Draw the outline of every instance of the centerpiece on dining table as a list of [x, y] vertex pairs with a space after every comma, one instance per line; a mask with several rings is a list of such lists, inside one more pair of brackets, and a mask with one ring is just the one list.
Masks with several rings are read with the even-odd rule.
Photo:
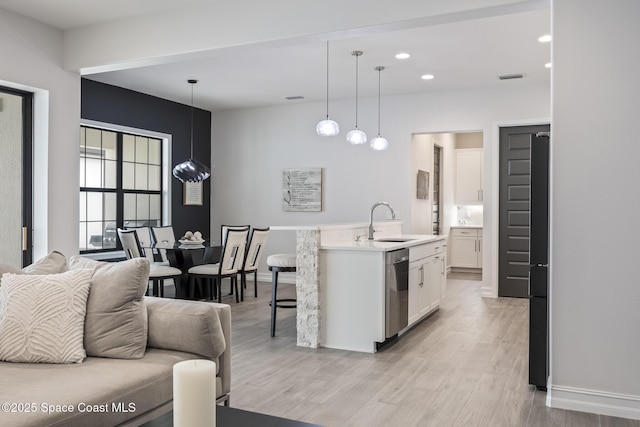
[[193, 232], [189, 231], [186, 231], [183, 237], [178, 241], [184, 246], [195, 246], [202, 245], [204, 242], [201, 232], [197, 231]]

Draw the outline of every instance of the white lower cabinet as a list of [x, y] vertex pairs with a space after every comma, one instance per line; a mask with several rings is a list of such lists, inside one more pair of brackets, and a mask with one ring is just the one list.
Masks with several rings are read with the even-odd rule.
[[441, 299], [446, 291], [446, 241], [443, 240], [410, 248], [409, 290], [408, 301], [408, 318], [409, 326], [439, 308]]
[[465, 228], [451, 227], [451, 267], [472, 268], [482, 268], [482, 229]]

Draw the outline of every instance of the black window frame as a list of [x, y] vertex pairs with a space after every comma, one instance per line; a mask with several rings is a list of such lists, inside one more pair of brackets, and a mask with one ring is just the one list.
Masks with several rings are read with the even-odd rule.
[[[122, 251], [122, 246], [117, 236], [117, 228], [122, 228], [143, 226], [162, 225], [164, 220], [164, 205], [169, 202], [164, 199], [164, 181], [162, 177], [165, 166], [164, 149], [165, 139], [154, 135], [116, 129], [85, 124], [81, 124], [80, 129], [94, 129], [103, 132], [111, 132], [116, 134], [116, 188], [93, 187], [79, 186], [79, 193], [110, 193], [116, 195], [116, 216], [112, 234], [115, 243], [115, 247], [88, 249], [79, 248], [80, 254], [96, 254]], [[159, 190], [147, 190], [127, 189], [123, 188], [123, 166], [125, 162], [123, 154], [124, 135], [157, 140], [160, 142], [160, 183]], [[139, 221], [136, 217], [136, 224], [125, 223], [124, 210], [125, 204], [124, 199], [126, 194], [156, 195], [160, 197], [160, 218]], [[103, 215], [103, 233], [101, 237], [105, 237], [107, 227], [111, 220], [105, 220]], [[83, 225], [87, 226], [91, 221], [79, 221], [79, 228]], [[87, 232], [85, 245], [89, 247], [90, 237]], [[157, 165], [146, 161], [147, 165]], [[80, 151], [80, 160], [84, 159]], [[143, 162], [134, 162], [138, 165]]]

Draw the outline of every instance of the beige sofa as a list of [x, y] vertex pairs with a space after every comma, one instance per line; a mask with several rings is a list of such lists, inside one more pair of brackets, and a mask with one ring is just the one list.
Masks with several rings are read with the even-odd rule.
[[[230, 388], [231, 311], [229, 305], [192, 301], [166, 299], [142, 296], [121, 306], [141, 305], [142, 319], [138, 313], [135, 321], [125, 321], [124, 328], [109, 323], [108, 313], [95, 312], [96, 298], [101, 295], [99, 282], [108, 276], [100, 278], [95, 269], [87, 307], [84, 344], [88, 354], [115, 354], [107, 357], [88, 356], [78, 363], [38, 363], [0, 362], [0, 426], [94, 426], [139, 425], [172, 409], [173, 364], [190, 359], [210, 359], [217, 363], [218, 372], [216, 382], [218, 401], [228, 403]], [[144, 329], [145, 341], [138, 355], [125, 340], [125, 347], [114, 341], [113, 332], [126, 337], [129, 332], [139, 340], [140, 329]], [[11, 282], [17, 275], [3, 275], [0, 290], [6, 302]], [[10, 338], [0, 343], [0, 352], [5, 351]], [[117, 312], [118, 319], [126, 318], [127, 311]], [[3, 330], [0, 316], [0, 338], [8, 336]], [[143, 327], [128, 328], [141, 319]], [[98, 330], [106, 323], [110, 326], [103, 331]], [[133, 261], [142, 265], [144, 274], [144, 260]], [[92, 318], [97, 321], [94, 326], [89, 322]], [[0, 297], [0, 315], [3, 302]], [[102, 262], [98, 268], [106, 267]], [[93, 343], [88, 342], [91, 334]], [[115, 268], [110, 264], [105, 268]], [[113, 303], [120, 304], [116, 298]]]

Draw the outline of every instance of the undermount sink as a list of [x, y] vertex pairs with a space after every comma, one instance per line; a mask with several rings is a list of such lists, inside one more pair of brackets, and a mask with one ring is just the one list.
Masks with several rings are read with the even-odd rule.
[[374, 239], [374, 241], [381, 242], [406, 242], [411, 241], [416, 239], [410, 238], [394, 237], [390, 237], [386, 238], [382, 237], [384, 238], [378, 238]]

